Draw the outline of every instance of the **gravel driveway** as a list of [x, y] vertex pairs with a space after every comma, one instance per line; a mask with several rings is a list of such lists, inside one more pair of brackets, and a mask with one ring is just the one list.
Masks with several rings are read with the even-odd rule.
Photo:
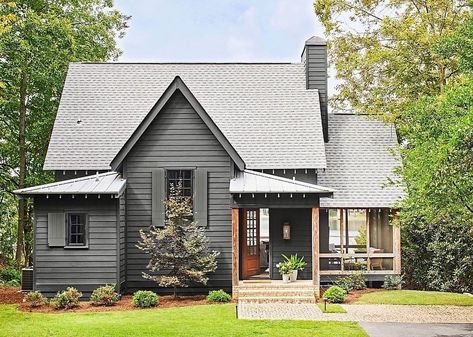
[[256, 319], [323, 320], [350, 321], [363, 322], [389, 322], [412, 323], [473, 323], [473, 307], [445, 306], [409, 305], [342, 305], [348, 313], [344, 314], [323, 314], [316, 305], [312, 304], [265, 303], [240, 303], [238, 307], [238, 314], [240, 319]]

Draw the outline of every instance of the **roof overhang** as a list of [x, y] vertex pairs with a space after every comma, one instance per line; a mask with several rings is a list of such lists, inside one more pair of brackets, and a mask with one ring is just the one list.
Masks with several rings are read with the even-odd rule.
[[244, 170], [237, 173], [235, 178], [231, 179], [230, 184], [230, 193], [235, 194], [282, 194], [286, 193], [293, 194], [320, 194], [326, 196], [331, 196], [335, 190], [330, 188], [325, 187], [314, 184], [303, 182], [260, 172], [249, 170]]
[[115, 157], [110, 164], [113, 171], [119, 168], [124, 159], [160, 112], [175, 92], [179, 90], [188, 101], [199, 116], [214, 135], [241, 171], [245, 168], [245, 163], [224, 135], [210, 117], [180, 77], [176, 76], [151, 110], [125, 144]]
[[126, 190], [126, 180], [121, 177], [119, 173], [115, 172], [108, 172], [104, 173], [67, 180], [16, 190], [12, 192], [20, 197], [24, 197], [40, 195], [110, 195], [119, 196]]

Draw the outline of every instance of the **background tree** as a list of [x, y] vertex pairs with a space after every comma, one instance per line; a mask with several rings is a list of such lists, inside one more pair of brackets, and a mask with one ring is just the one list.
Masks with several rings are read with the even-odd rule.
[[442, 92], [446, 83], [458, 70], [456, 59], [446, 59], [434, 53], [432, 47], [443, 37], [454, 31], [466, 18], [469, 10], [466, 0], [315, 0], [314, 5], [316, 14], [325, 28], [328, 39], [330, 60], [336, 70], [336, 77], [339, 81], [337, 92], [331, 100], [337, 110], [353, 109], [357, 112], [378, 115], [390, 121], [396, 121], [397, 117], [403, 112], [409, 103], [424, 95], [434, 95]]
[[144, 278], [156, 281], [160, 287], [172, 287], [175, 298], [177, 294], [176, 287], [187, 287], [193, 284], [207, 284], [208, 279], [207, 274], [216, 270], [217, 266], [217, 257], [220, 253], [215, 251], [209, 252], [207, 239], [203, 228], [197, 223], [191, 220], [192, 214], [192, 200], [188, 197], [183, 197], [181, 184], [175, 188], [171, 186], [170, 197], [165, 202], [167, 218], [164, 228], [151, 227], [148, 231], [140, 231], [141, 240], [137, 247], [151, 256], [147, 268], [153, 274], [143, 273]]
[[400, 130], [406, 145], [401, 150], [403, 161], [402, 175], [410, 192], [403, 203], [402, 217], [403, 221], [403, 257], [406, 282], [418, 288], [473, 292], [473, 201], [473, 36], [473, 17], [470, 17], [456, 32], [444, 38], [433, 50], [441, 57], [450, 58], [458, 62], [460, 71], [455, 82], [446, 86], [445, 94], [424, 97], [413, 103], [399, 118]]
[[368, 113], [396, 124], [401, 146], [400, 150], [403, 163], [399, 170], [407, 190], [407, 195], [401, 205], [403, 269], [409, 286], [425, 289], [463, 291], [473, 291], [473, 224], [473, 85], [472, 81], [473, 61], [473, 20], [471, 16], [471, 0], [314, 0], [315, 12], [325, 27], [329, 40], [330, 57], [335, 66], [340, 83], [333, 101], [335, 109], [350, 108], [359, 113]]
[[[13, 198], [5, 196], [15, 189], [51, 181], [51, 175], [42, 171], [42, 167], [65, 76], [69, 62], [86, 61], [104, 61], [117, 58], [120, 54], [115, 40], [123, 35], [128, 17], [114, 9], [112, 0], [78, 0], [74, 1], [56, 0], [17, 1], [15, 5], [1, 4], [0, 9], [0, 18], [9, 18], [7, 31], [0, 35], [0, 83], [3, 83], [0, 94], [0, 152], [0, 197], [8, 204], [2, 204], [0, 214], [5, 214], [5, 208], [10, 208]], [[18, 266], [31, 262], [31, 208], [27, 201], [22, 199], [18, 201], [16, 260]], [[0, 226], [10, 227], [11, 223], [2, 222]]]

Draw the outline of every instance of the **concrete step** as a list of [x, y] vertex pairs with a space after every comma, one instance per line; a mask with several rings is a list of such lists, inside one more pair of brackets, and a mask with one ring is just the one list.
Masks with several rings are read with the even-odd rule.
[[315, 296], [268, 296], [264, 297], [260, 296], [254, 297], [247, 296], [249, 297], [239, 297], [239, 303], [245, 303], [243, 302], [250, 303], [315, 303]]
[[313, 288], [301, 289], [281, 289], [277, 288], [265, 289], [241, 288], [237, 291], [240, 298], [247, 297], [265, 297], [270, 296], [268, 297], [285, 296], [314, 296], [315, 292]]

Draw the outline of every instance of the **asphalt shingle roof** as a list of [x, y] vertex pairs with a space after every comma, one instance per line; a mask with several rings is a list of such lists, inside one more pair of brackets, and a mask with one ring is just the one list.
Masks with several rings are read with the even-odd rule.
[[387, 186], [388, 178], [396, 179], [393, 169], [401, 164], [389, 149], [396, 149], [397, 143], [396, 133], [394, 127], [387, 125], [380, 121], [369, 119], [365, 116], [342, 114], [329, 114], [329, 141], [326, 145], [327, 169], [318, 175], [318, 184], [335, 189], [333, 198], [321, 198], [321, 207], [383, 208], [391, 206], [404, 195], [403, 188], [399, 186]]
[[326, 164], [318, 94], [317, 90], [307, 90], [303, 64], [141, 64], [111, 63], [74, 63], [70, 65], [44, 165], [45, 170], [90, 170], [109, 169], [112, 160], [175, 77], [179, 75], [190, 90], [243, 160], [249, 169], [308, 168], [325, 168]]

